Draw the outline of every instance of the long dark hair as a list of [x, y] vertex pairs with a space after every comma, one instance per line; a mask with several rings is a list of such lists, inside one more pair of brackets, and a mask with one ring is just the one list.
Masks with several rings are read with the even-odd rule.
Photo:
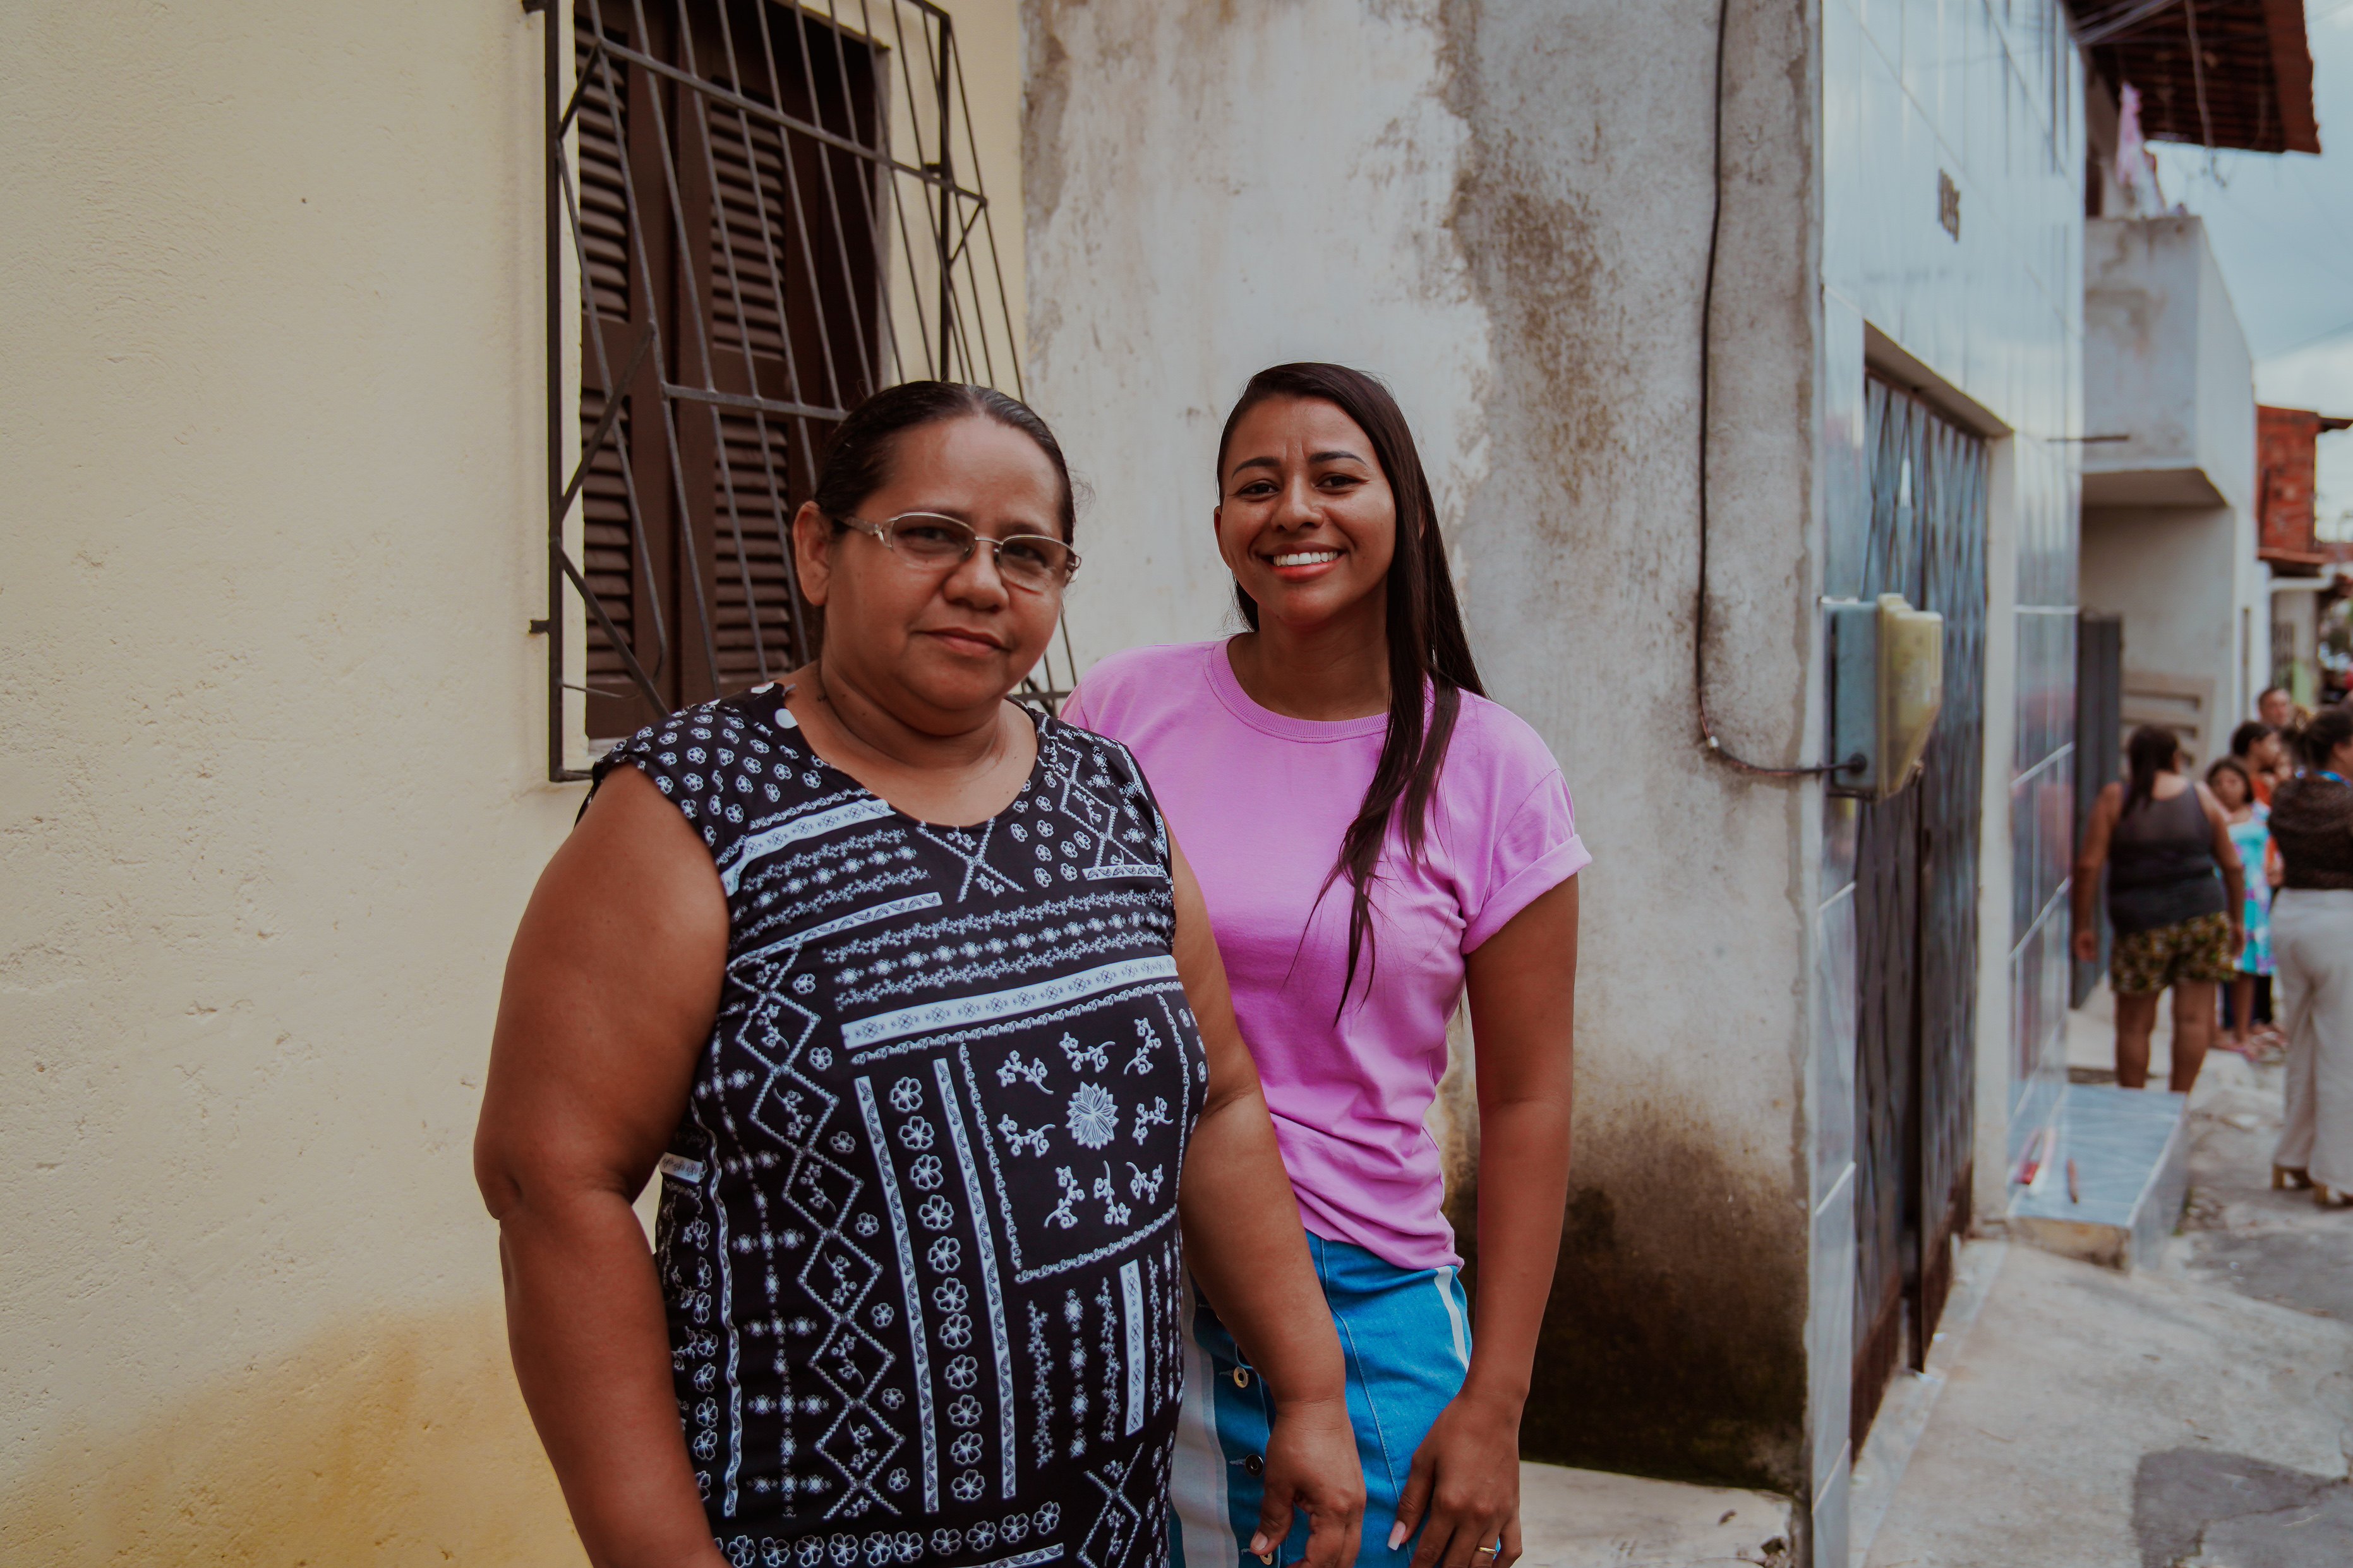
[[2316, 770], [2327, 770], [2335, 749], [2353, 738], [2353, 711], [2341, 704], [2323, 709], [2313, 716], [2299, 733], [2298, 740], [2308, 766]]
[[2175, 731], [2159, 726], [2144, 725], [2135, 729], [2125, 748], [2131, 779], [2119, 817], [2127, 815], [2138, 805], [2152, 800], [2154, 784], [2158, 773], [2173, 770], [2182, 746]]
[[[1465, 635], [1431, 492], [1408, 423], [1387, 386], [1366, 373], [1332, 363], [1299, 363], [1271, 367], [1252, 376], [1225, 422], [1218, 451], [1219, 491], [1222, 498], [1227, 454], [1239, 422], [1258, 405], [1277, 397], [1317, 398], [1335, 405], [1363, 430], [1396, 500], [1395, 548], [1385, 583], [1387, 652], [1390, 691], [1385, 738], [1371, 782], [1349, 826], [1324, 889], [1344, 874], [1352, 887], [1347, 966], [1340, 1003], [1344, 1009], [1364, 952], [1369, 989], [1374, 952], [1370, 889], [1378, 855], [1391, 819], [1402, 810], [1409, 857], [1419, 860], [1425, 843], [1429, 806], [1460, 710], [1460, 692], [1485, 695]], [[1260, 626], [1259, 605], [1236, 583], [1236, 598], [1241, 616], [1253, 632]]]
[[1021, 432], [1038, 444], [1055, 469], [1060, 484], [1058, 520], [1064, 542], [1074, 542], [1075, 497], [1068, 465], [1057, 439], [1040, 416], [1026, 405], [997, 390], [981, 385], [927, 380], [903, 383], [872, 395], [849, 413], [833, 432], [811, 499], [839, 533], [847, 526], [839, 520], [857, 512], [868, 498], [890, 481], [899, 437], [922, 426], [960, 417], [980, 416]]

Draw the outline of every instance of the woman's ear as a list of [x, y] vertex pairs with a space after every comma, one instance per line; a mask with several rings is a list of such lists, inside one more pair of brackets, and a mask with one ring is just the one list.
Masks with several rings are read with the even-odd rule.
[[804, 502], [793, 518], [792, 530], [796, 574], [804, 600], [821, 608], [827, 602], [835, 538], [829, 520], [813, 502]]

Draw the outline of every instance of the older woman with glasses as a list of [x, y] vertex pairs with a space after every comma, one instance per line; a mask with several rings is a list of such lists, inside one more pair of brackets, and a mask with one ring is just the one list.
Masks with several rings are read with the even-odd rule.
[[[1262, 1453], [1267, 1544], [1309, 1516], [1309, 1561], [1331, 1568], [1353, 1556], [1364, 1490], [1345, 1411], [1343, 1363], [1195, 881], [1126, 750], [1007, 700], [1052, 636], [1075, 556], [1071, 482], [1053, 436], [1029, 408], [986, 389], [923, 382], [881, 394], [846, 419], [792, 531], [800, 584], [825, 616], [820, 657], [782, 681], [673, 715], [617, 747], [525, 912], [508, 968], [475, 1155], [482, 1194], [500, 1224], [515, 1370], [588, 1553], [596, 1563], [1154, 1567], [1166, 1558], [1166, 1485], [1184, 1381], [1180, 1326], [1189, 1270], [1265, 1372], [1277, 1417]], [[629, 1204], [658, 1171], [662, 1198], [650, 1254]]]

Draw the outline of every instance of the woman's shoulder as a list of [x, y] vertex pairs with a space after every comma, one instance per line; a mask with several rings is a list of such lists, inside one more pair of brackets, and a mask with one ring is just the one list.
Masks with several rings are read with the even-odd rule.
[[777, 688], [771, 684], [680, 710], [648, 725], [612, 747], [594, 766], [592, 791], [617, 767], [628, 764], [641, 771], [679, 808], [714, 853], [740, 834], [748, 815], [773, 809], [788, 795], [804, 795], [818, 780], [799, 780], [803, 768], [786, 732], [797, 727]]
[[1111, 654], [1089, 668], [1060, 709], [1063, 721], [1097, 732], [1129, 733], [1139, 723], [1170, 710], [1198, 710], [1198, 683], [1206, 678], [1207, 658], [1223, 647], [1221, 639], [1204, 642], [1135, 647]]
[[1494, 700], [1462, 691], [1455, 730], [1449, 744], [1447, 764], [1449, 772], [1461, 763], [1472, 774], [1534, 783], [1561, 770], [1561, 764], [1542, 735], [1527, 721]]
[[1092, 666], [1078, 683], [1078, 689], [1090, 693], [1125, 696], [1138, 689], [1161, 689], [1172, 676], [1200, 669], [1211, 650], [1223, 648], [1223, 638], [1207, 641], [1133, 647], [1108, 655]]

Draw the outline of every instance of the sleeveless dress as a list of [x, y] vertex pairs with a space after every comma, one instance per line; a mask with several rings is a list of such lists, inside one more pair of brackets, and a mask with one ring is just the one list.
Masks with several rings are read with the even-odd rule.
[[1166, 1560], [1166, 1479], [1182, 1386], [1177, 1176], [1207, 1080], [1207, 1060], [1170, 952], [1175, 919], [1167, 832], [1135, 763], [1119, 744], [1039, 716], [1037, 763], [1008, 809], [968, 828], [922, 824], [815, 756], [774, 686], [675, 714], [617, 746], [596, 768], [636, 765], [678, 805], [711, 851], [730, 906], [727, 970], [716, 1022], [665, 1157], [656, 1249], [683, 1436], [714, 1537], [732, 1563], [745, 1565], [1155, 1568]]
[[2244, 974], [2269, 975], [2274, 972], [2269, 921], [2271, 896], [2265, 863], [2270, 837], [2267, 806], [2256, 805], [2248, 821], [2230, 824], [2230, 835], [2242, 864], [2244, 887], [2242, 918], [2247, 944], [2238, 958], [2238, 970]]

